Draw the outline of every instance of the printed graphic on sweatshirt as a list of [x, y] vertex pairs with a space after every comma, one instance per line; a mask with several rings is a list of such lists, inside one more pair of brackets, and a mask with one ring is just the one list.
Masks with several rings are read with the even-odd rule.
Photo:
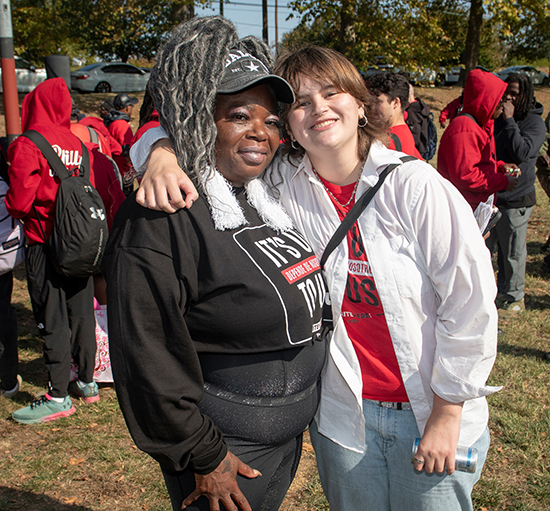
[[[320, 269], [320, 265], [311, 247], [303, 237], [294, 230], [266, 236], [265, 226], [245, 228], [235, 233], [233, 237], [238, 245], [246, 254], [275, 291], [277, 295], [283, 311], [286, 324], [285, 329], [289, 343], [295, 345], [310, 341], [321, 329], [321, 313], [326, 291], [326, 287]], [[300, 301], [306, 308], [313, 322], [312, 335], [306, 338], [294, 338], [289, 325], [289, 317], [290, 313], [296, 305], [296, 300]]]
[[[74, 177], [80, 175], [83, 171], [80, 166], [82, 160], [82, 156], [79, 151], [68, 150], [64, 149], [59, 146], [55, 144], [52, 147], [62, 162], [72, 173]], [[53, 169], [49, 168], [49, 173], [50, 177], [55, 177], [56, 175]]]

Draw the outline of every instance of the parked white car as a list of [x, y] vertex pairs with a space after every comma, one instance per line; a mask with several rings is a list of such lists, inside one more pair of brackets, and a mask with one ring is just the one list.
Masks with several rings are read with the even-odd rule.
[[[452, 85], [458, 83], [460, 76], [461, 70], [462, 70], [461, 66], [456, 66], [452, 68], [447, 70], [445, 68], [441, 68], [436, 81], [436, 86], [445, 85]], [[477, 65], [476, 68], [486, 72], [492, 72], [481, 65]]]
[[145, 91], [150, 73], [133, 65], [124, 63], [95, 63], [83, 67], [71, 73], [71, 89], [81, 92], [96, 92], [100, 93], [119, 92], [128, 92]]
[[[39, 84], [47, 78], [46, 70], [43, 68], [37, 68], [25, 59], [16, 56], [14, 57], [15, 63], [16, 73], [17, 91], [24, 93], [31, 92]], [[0, 92], [3, 92], [1, 77], [1, 69], [0, 72]]]

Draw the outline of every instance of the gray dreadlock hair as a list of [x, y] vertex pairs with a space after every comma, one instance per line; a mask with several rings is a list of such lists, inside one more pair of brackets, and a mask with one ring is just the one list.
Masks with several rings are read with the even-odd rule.
[[222, 79], [227, 58], [232, 48], [247, 52], [260, 59], [270, 70], [273, 66], [274, 58], [268, 46], [258, 39], [252, 36], [239, 40], [234, 25], [222, 16], [198, 17], [181, 24], [173, 31], [170, 38], [159, 52], [157, 63], [151, 73], [149, 85], [159, 116], [160, 124], [169, 135], [180, 167], [196, 180], [210, 166], [211, 173], [216, 164], [215, 147], [217, 131], [214, 120], [217, 90]]

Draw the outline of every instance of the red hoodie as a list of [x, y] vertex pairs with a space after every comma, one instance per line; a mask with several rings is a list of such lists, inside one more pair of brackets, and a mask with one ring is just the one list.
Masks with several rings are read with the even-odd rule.
[[448, 120], [450, 121], [454, 119], [459, 112], [458, 112], [462, 107], [462, 95], [449, 102], [440, 113], [439, 118], [439, 123], [442, 124]]
[[139, 127], [134, 136], [132, 143], [132, 145], [136, 143], [143, 135], [146, 131], [152, 128], [160, 126], [159, 117], [158, 111], [154, 110], [149, 121], [140, 127]]
[[122, 147], [118, 141], [113, 137], [112, 137], [107, 128], [104, 124], [102, 119], [95, 117], [91, 116], [87, 116], [80, 120], [79, 123], [93, 128], [99, 133], [107, 140], [108, 144], [108, 149], [101, 151], [111, 157], [118, 156], [122, 154]]
[[104, 204], [106, 213], [108, 228], [110, 229], [116, 212], [121, 203], [124, 201], [125, 197], [113, 166], [116, 165], [113, 160], [106, 155], [102, 150], [102, 142], [104, 148], [109, 145], [101, 133], [97, 132], [100, 145], [90, 141], [90, 134], [87, 126], [77, 123], [71, 123], [71, 132], [77, 136], [86, 146], [88, 150], [93, 156], [93, 169], [96, 188]]
[[[30, 243], [44, 243], [51, 233], [55, 211], [55, 200], [60, 181], [34, 143], [25, 137], [19, 137], [8, 148], [8, 158], [11, 163], [9, 170], [10, 187], [5, 200], [8, 211], [13, 217], [24, 219], [25, 233]], [[63, 78], [54, 78], [43, 82], [24, 98], [21, 112], [23, 132], [32, 129], [38, 131], [47, 139], [68, 169], [75, 173], [79, 172], [79, 167], [82, 157], [82, 146], [80, 140], [70, 132], [70, 118], [72, 106], [71, 96]], [[93, 172], [90, 168], [90, 181], [95, 186]], [[40, 221], [36, 216], [33, 205], [36, 207]], [[90, 165], [94, 164], [90, 154]]]
[[[82, 141], [86, 144], [91, 143], [98, 146], [100, 151], [110, 157], [112, 157], [111, 149], [109, 143], [102, 133], [89, 126], [79, 123], [71, 123], [71, 132], [75, 135]], [[97, 139], [97, 145], [92, 140], [92, 136], [94, 132]], [[92, 135], [89, 130], [92, 130]]]
[[492, 116], [508, 85], [494, 74], [480, 70], [474, 70], [469, 73], [464, 90], [462, 112], [472, 115], [477, 121], [461, 114], [453, 119], [442, 136], [438, 152], [437, 170], [457, 187], [474, 211], [481, 202], [485, 202], [493, 193], [508, 188], [508, 178], [504, 175], [503, 162], [497, 161], [493, 132], [494, 124]]

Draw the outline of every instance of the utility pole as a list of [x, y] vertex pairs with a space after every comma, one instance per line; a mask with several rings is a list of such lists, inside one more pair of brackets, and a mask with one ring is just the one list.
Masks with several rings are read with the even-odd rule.
[[262, 0], [263, 25], [263, 29], [262, 36], [265, 43], [269, 45], [268, 36], [268, 11], [267, 0]]
[[223, 18], [224, 14], [224, 0], [220, 0], [220, 14]]
[[5, 116], [7, 140], [9, 145], [21, 133], [21, 129], [17, 88], [14, 55], [11, 9], [9, 0], [0, 0], [0, 65], [2, 72], [2, 77], [3, 97]]
[[275, 35], [276, 55], [280, 54], [279, 53], [279, 46], [278, 27], [278, 0], [275, 0]]

